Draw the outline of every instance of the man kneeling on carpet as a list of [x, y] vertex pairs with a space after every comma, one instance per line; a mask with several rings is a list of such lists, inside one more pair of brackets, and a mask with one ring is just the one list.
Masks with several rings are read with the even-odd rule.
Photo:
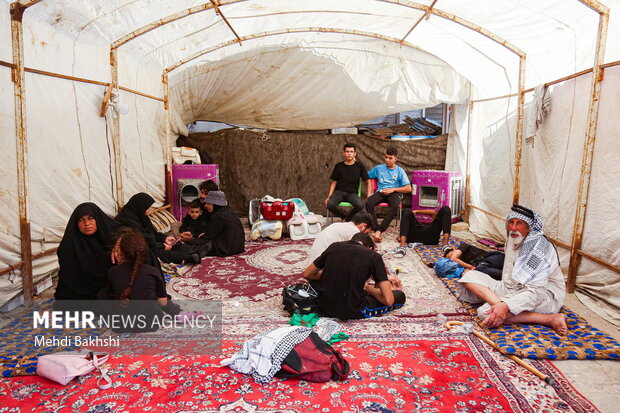
[[512, 324], [522, 323], [546, 325], [554, 329], [557, 334], [566, 336], [567, 330], [565, 314], [559, 313], [565, 297], [565, 283], [555, 248], [543, 234], [543, 218], [536, 212], [528, 208], [514, 204], [506, 221], [507, 239], [504, 264], [501, 281], [496, 281], [488, 275], [476, 270], [467, 271], [459, 281], [458, 288], [461, 298], [472, 303], [486, 302], [478, 310], [478, 314], [484, 321], [484, 325], [490, 328], [498, 327], [505, 323]]
[[[332, 243], [303, 273], [303, 277], [308, 280], [318, 280], [320, 288], [319, 299], [319, 308], [328, 315], [342, 319], [354, 319], [375, 317], [403, 306], [405, 302], [405, 294], [399, 290], [392, 290], [391, 284], [388, 278], [382, 257], [374, 249], [374, 242], [369, 235], [361, 232], [354, 235], [350, 241]], [[370, 278], [374, 279], [374, 285], [367, 283]]]

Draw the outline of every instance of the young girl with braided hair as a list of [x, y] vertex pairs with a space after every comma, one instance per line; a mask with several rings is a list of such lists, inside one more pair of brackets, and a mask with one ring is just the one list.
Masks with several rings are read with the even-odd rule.
[[108, 277], [110, 284], [110, 294], [112, 299], [117, 299], [126, 302], [130, 300], [158, 300], [163, 307], [167, 304], [167, 296], [164, 283], [159, 270], [150, 265], [144, 264], [144, 260], [148, 255], [149, 249], [143, 234], [134, 229], [126, 228], [121, 233], [113, 249], [114, 253], [118, 258], [118, 265], [111, 268], [108, 272]]
[[[108, 272], [108, 294], [106, 300], [121, 300], [121, 307], [132, 314], [145, 314], [150, 321], [154, 318], [163, 316], [163, 311], [175, 316], [181, 310], [175, 304], [171, 303], [166, 292], [165, 285], [159, 269], [143, 262], [149, 253], [148, 245], [143, 234], [133, 228], [124, 228], [113, 248], [113, 253], [117, 259], [118, 265], [111, 267]], [[153, 331], [158, 328], [151, 329], [147, 327], [146, 329], [128, 329], [128, 331]], [[149, 327], [152, 323], [148, 321]]]

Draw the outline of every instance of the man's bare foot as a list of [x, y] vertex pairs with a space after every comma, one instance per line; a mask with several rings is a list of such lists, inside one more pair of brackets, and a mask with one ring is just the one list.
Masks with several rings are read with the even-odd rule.
[[375, 231], [372, 235], [373, 240], [377, 243], [381, 243], [382, 241], [382, 233], [379, 231]]
[[557, 334], [561, 336], [565, 336], [567, 334], [568, 328], [566, 322], [566, 317], [563, 313], [559, 313], [554, 315], [550, 324], [550, 328], [551, 326]]

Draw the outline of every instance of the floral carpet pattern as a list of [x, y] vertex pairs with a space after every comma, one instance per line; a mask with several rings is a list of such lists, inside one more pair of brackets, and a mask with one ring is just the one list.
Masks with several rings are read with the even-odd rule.
[[246, 251], [242, 254], [225, 258], [217, 257], [206, 257], [201, 264], [193, 267], [182, 276], [172, 279], [167, 288], [174, 298], [195, 299], [216, 299], [220, 300], [237, 298], [260, 302], [276, 294], [280, 294], [284, 286], [300, 281], [301, 274], [306, 267], [307, 253], [311, 245], [311, 241], [297, 241], [277, 241], [246, 242]]
[[[293, 241], [287, 239], [278, 241], [246, 242], [246, 252], [239, 255], [225, 258], [213, 257], [204, 258], [201, 265], [194, 266], [181, 277], [172, 278], [167, 288], [172, 297], [177, 300], [221, 300], [225, 302], [224, 314], [239, 315], [250, 313], [263, 316], [282, 317], [286, 315], [282, 308], [281, 292], [284, 286], [302, 281], [301, 275], [307, 266], [307, 256], [313, 240]], [[444, 313], [465, 313], [462, 307], [434, 276], [415, 269], [419, 258], [414, 252], [403, 258], [395, 258], [386, 252], [398, 246], [395, 241], [388, 241], [391, 228], [387, 233], [386, 240], [379, 247], [379, 252], [383, 253], [386, 265], [392, 273], [398, 272], [403, 284], [408, 303], [398, 312], [404, 315], [420, 315]]]
[[[408, 301], [403, 308], [380, 318], [339, 322], [342, 330], [350, 338], [334, 345], [351, 364], [351, 373], [344, 382], [312, 383], [304, 381], [275, 379], [264, 385], [255, 384], [251, 376], [240, 374], [220, 365], [220, 361], [236, 352], [246, 340], [264, 331], [289, 325], [289, 318], [281, 306], [281, 287], [299, 281], [311, 241], [248, 242], [245, 253], [235, 257], [206, 259], [181, 276], [172, 278], [169, 289], [175, 300], [221, 300], [224, 304], [222, 323], [221, 353], [197, 355], [137, 355], [119, 351], [113, 354], [106, 366], [114, 383], [112, 389], [100, 390], [97, 386], [97, 374], [91, 373], [62, 386], [37, 376], [0, 378], [0, 411], [36, 411], [119, 412], [139, 411], [174, 412], [361, 412], [597, 412], [596, 408], [576, 391], [548, 360], [533, 360], [529, 362], [555, 381], [549, 385], [476, 338], [457, 329], [447, 330], [438, 319], [437, 313], [447, 314], [449, 320], [465, 322], [473, 320], [451, 293], [422, 264], [418, 254], [409, 251], [404, 258], [395, 258], [388, 253], [396, 244], [389, 232], [379, 249], [392, 273], [398, 270]], [[5, 339], [28, 336], [27, 326], [17, 327], [12, 331], [5, 331]], [[165, 348], [165, 333], [147, 343]]]
[[[565, 306], [560, 310], [566, 317], [568, 332], [566, 336], [559, 336], [549, 327], [541, 325], [525, 324], [504, 325], [494, 329], [489, 329], [484, 326], [481, 319], [477, 315], [477, 307], [465, 302], [462, 302], [488, 337], [495, 342], [504, 354], [513, 355], [523, 358], [559, 360], [598, 359], [620, 360], [620, 343], [607, 334], [592, 326], [584, 319]], [[455, 296], [460, 298], [457, 287], [458, 280], [446, 278], [441, 279]]]
[[[0, 380], [0, 397], [8, 410], [106, 412], [110, 411], [217, 412], [321, 412], [411, 412], [453, 411], [464, 412], [597, 412], [595, 408], [574, 390], [548, 361], [536, 361], [536, 367], [553, 377], [557, 382], [552, 387], [499, 354], [473, 336], [446, 330], [436, 320], [429, 318], [414, 318], [404, 321], [395, 317], [383, 319], [349, 322], [343, 326], [352, 339], [335, 345], [352, 365], [351, 373], [344, 382], [313, 383], [303, 381], [275, 379], [264, 385], [256, 385], [252, 378], [219, 365], [219, 361], [242, 345], [244, 338], [272, 323], [247, 319], [230, 324], [223, 344], [224, 354], [208, 356], [134, 356], [112, 357], [109, 363], [109, 374], [114, 382], [112, 389], [102, 391], [96, 387], [96, 374], [89, 374], [63, 387], [32, 375]], [[450, 318], [464, 321], [464, 315]]]

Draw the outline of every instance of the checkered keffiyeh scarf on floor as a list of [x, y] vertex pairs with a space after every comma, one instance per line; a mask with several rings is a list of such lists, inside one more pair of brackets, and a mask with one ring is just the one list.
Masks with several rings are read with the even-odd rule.
[[307, 327], [295, 326], [291, 327], [284, 327], [261, 333], [249, 340], [245, 342], [243, 348], [229, 358], [221, 361], [221, 365], [227, 365], [232, 369], [239, 372], [252, 375], [256, 383], [264, 383], [269, 382], [280, 369], [283, 361], [294, 347], [308, 337], [312, 329]]

